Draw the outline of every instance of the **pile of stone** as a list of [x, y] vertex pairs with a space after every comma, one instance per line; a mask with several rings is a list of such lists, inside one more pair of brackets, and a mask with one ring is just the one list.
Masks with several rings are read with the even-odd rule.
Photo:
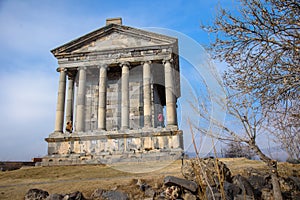
[[[188, 180], [193, 181], [199, 185], [197, 196], [200, 199], [224, 199], [222, 198], [237, 200], [252, 199], [273, 200], [273, 194], [271, 180], [271, 174], [263, 173], [253, 170], [249, 172], [247, 177], [239, 175], [232, 176], [230, 171], [224, 163], [216, 159], [210, 158], [204, 159], [192, 159], [185, 162], [182, 167], [182, 175]], [[300, 177], [279, 177], [280, 188], [284, 199], [300, 199]]]
[[[137, 189], [138, 193], [132, 191], [127, 194], [122, 191], [118, 191], [118, 189], [110, 190], [96, 189], [89, 198], [85, 198], [80, 191], [70, 194], [53, 194], [49, 195], [48, 192], [36, 189], [29, 190], [25, 197], [25, 200], [41, 200], [45, 199], [50, 200], [82, 200], [86, 199], [93, 200], [125, 200], [129, 199], [154, 200], [187, 200], [210, 199], [220, 200], [225, 198], [227, 200], [246, 200], [251, 199], [272, 200], [273, 198], [271, 179], [271, 175], [254, 171], [249, 172], [248, 176], [246, 177], [239, 175], [233, 176], [225, 164], [213, 158], [208, 158], [204, 159], [194, 159], [186, 160], [183, 165], [181, 170], [184, 178], [181, 178], [167, 175], [161, 183], [157, 183], [153, 186], [150, 186], [146, 181], [138, 179], [134, 179], [129, 187]], [[282, 194], [284, 199], [300, 199], [300, 178], [296, 177], [279, 177], [279, 180]]]
[[67, 194], [50, 194], [46, 191], [45, 191], [38, 189], [30, 189], [26, 194], [24, 199], [27, 200], [129, 200], [128, 195], [120, 191], [110, 191], [100, 189], [96, 189], [93, 193], [90, 198], [85, 198], [82, 193], [78, 191], [73, 193]]
[[73, 193], [67, 194], [50, 194], [46, 191], [39, 189], [30, 189], [26, 194], [24, 199], [27, 200], [86, 200], [81, 192], [78, 191]]

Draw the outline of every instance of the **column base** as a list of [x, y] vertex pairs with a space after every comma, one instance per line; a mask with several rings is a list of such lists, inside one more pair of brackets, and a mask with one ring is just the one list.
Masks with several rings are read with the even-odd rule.
[[121, 129], [119, 130], [124, 131], [129, 130], [129, 127], [121, 127]]
[[178, 125], [174, 125], [170, 124], [171, 125], [167, 125], [166, 128], [172, 130], [178, 130]]

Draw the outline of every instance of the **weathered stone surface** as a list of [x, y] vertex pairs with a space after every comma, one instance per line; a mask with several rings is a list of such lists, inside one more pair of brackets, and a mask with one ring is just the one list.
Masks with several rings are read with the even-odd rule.
[[181, 168], [181, 171], [184, 177], [188, 180], [196, 181], [197, 177], [196, 176], [196, 169], [197, 171], [195, 164], [196, 166], [195, 161], [189, 160], [185, 160], [184, 163]]
[[151, 188], [149, 187], [145, 189], [145, 196], [148, 197], [149, 197], [153, 198], [155, 194], [155, 191]]
[[193, 194], [187, 191], [186, 190], [182, 196], [183, 200], [197, 200], [197, 199], [196, 195]]
[[253, 196], [243, 195], [237, 195], [235, 196], [234, 196], [233, 200], [253, 200], [254, 199]]
[[282, 191], [300, 191], [300, 178], [296, 177], [293, 177], [292, 176], [285, 178], [281, 178], [279, 179], [280, 187], [281, 187]]
[[48, 200], [65, 200], [63, 195], [59, 194], [51, 194], [45, 199]]
[[198, 187], [197, 183], [196, 183], [193, 181], [191, 181], [184, 179], [172, 176], [167, 176], [166, 178], [165, 176], [164, 183], [166, 185], [175, 185], [180, 186], [186, 189], [191, 191], [192, 192], [196, 192]]
[[266, 188], [262, 188], [261, 191], [261, 199], [264, 200], [273, 200], [273, 194], [271, 189]]
[[248, 179], [249, 183], [252, 185], [254, 189], [260, 189], [267, 186], [269, 181], [271, 177], [270, 176], [266, 176], [262, 177], [264, 176], [255, 175], [251, 175]]
[[[205, 186], [207, 183], [207, 181], [210, 186], [219, 186], [220, 184], [219, 185], [218, 170], [222, 178], [223, 176], [225, 181], [231, 182], [231, 173], [230, 171], [224, 163], [215, 159], [211, 158], [206, 158], [204, 159], [194, 159], [186, 160], [183, 165], [181, 169], [181, 171], [184, 177], [189, 180], [196, 181], [200, 178], [201, 184]], [[206, 180], [201, 177], [207, 177], [207, 180]], [[215, 164], [217, 163], [218, 165]]]
[[24, 199], [27, 200], [42, 200], [46, 199], [49, 195], [50, 194], [46, 191], [39, 189], [30, 189], [25, 195]]
[[118, 191], [106, 191], [102, 193], [101, 198], [101, 199], [106, 200], [129, 200], [128, 195], [122, 192]]
[[101, 197], [104, 191], [105, 193], [105, 190], [104, 190], [99, 188], [97, 189], [92, 193], [90, 198], [93, 199], [101, 198]]
[[165, 199], [171, 199], [169, 200], [173, 199], [177, 199], [180, 195], [180, 188], [177, 186], [169, 186], [171, 187], [167, 187], [164, 193], [163, 192]]
[[[51, 51], [58, 61], [60, 76], [56, 114], [55, 129], [46, 140], [48, 144], [48, 156], [43, 159], [42, 165], [62, 165], [71, 163], [78, 164], [90, 164], [79, 159], [72, 159], [67, 155], [74, 154], [84, 154], [90, 156], [90, 162], [110, 163], [125, 161], [121, 159], [111, 159], [107, 155], [99, 155], [104, 152], [116, 156], [125, 153], [131, 153], [131, 148], [139, 151], [159, 149], [157, 157], [161, 156], [159, 151], [163, 149], [177, 149], [183, 151], [183, 139], [182, 134], [177, 135], [170, 132], [178, 131], [176, 107], [177, 100], [180, 96], [180, 84], [178, 42], [175, 38], [117, 24], [110, 24], [79, 38], [57, 48]], [[159, 112], [164, 113], [167, 123], [166, 128], [157, 120]], [[161, 137], [152, 134], [162, 131], [169, 131], [171, 135], [160, 141]], [[129, 137], [133, 130], [140, 134], [135, 137]], [[67, 133], [62, 127], [68, 122]], [[57, 159], [48, 158], [53, 155], [61, 157]], [[143, 136], [147, 132], [151, 132], [150, 136]], [[98, 155], [102, 156], [102, 160], [97, 159]], [[68, 83], [68, 89], [66, 95], [66, 83]], [[127, 160], [135, 162], [136, 158]], [[144, 152], [135, 152], [139, 155]], [[77, 91], [76, 97], [73, 91]], [[166, 154], [165, 159], [170, 158]], [[117, 136], [119, 138], [111, 138]]]
[[233, 183], [238, 186], [242, 190], [242, 194], [247, 195], [254, 197], [254, 190], [253, 188], [246, 178], [240, 175], [237, 175], [233, 177]]
[[212, 187], [212, 192], [211, 190], [207, 188], [206, 191], [205, 195], [206, 195], [207, 200], [211, 200], [215, 199], [216, 200], [220, 200], [222, 199], [222, 195], [221, 194], [216, 187]]
[[85, 198], [81, 192], [77, 191], [66, 195], [65, 195], [64, 199], [65, 197], [66, 199], [66, 196], [68, 197], [67, 200], [85, 200]]
[[233, 199], [234, 197], [235, 196], [239, 194], [240, 194], [241, 190], [239, 187], [233, 184], [226, 181], [224, 183], [224, 188], [225, 194], [227, 199]]
[[289, 176], [291, 177], [287, 177], [294, 183], [291, 183], [295, 186], [295, 190], [296, 188], [299, 192], [300, 190], [300, 178], [299, 177]]

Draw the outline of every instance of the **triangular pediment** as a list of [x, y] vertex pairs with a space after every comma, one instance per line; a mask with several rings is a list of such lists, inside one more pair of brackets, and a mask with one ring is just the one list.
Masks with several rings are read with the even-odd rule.
[[75, 53], [100, 52], [102, 51], [124, 49], [131, 48], [149, 47], [154, 46], [173, 44], [177, 42], [177, 39], [175, 38], [138, 29], [126, 26], [114, 24], [109, 24], [111, 25], [106, 26], [72, 41], [50, 51], [56, 56]]
[[102, 37], [74, 51], [74, 52], [78, 53], [82, 52], [101, 51], [118, 49], [131, 48], [140, 47], [144, 47], [158, 45], [163, 45], [168, 44], [167, 42], [163, 41], [152, 41], [148, 39], [135, 37], [131, 35], [129, 35], [122, 33], [117, 32], [113, 32], [109, 34]]

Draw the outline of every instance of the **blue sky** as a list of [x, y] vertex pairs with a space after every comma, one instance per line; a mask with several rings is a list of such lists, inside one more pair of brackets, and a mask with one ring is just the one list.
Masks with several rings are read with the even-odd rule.
[[[57, 63], [50, 50], [78, 37], [104, 26], [106, 18], [122, 17], [124, 25], [140, 28], [147, 27], [155, 27], [173, 30], [186, 35], [202, 46], [208, 44], [209, 38], [207, 34], [200, 29], [200, 23], [210, 23], [215, 15], [216, 7], [220, 4], [225, 7], [231, 8], [234, 3], [230, 0], [193, 0], [189, 1], [181, 0], [166, 0], [138, 1], [130, 0], [126, 1], [102, 0], [87, 1], [79, 0], [0, 0], [0, 62], [0, 128], [0, 160], [28, 160], [33, 157], [44, 156], [47, 152], [47, 144], [44, 140], [54, 129], [55, 114], [58, 82]], [[185, 78], [188, 82], [195, 77], [186, 71]], [[181, 68], [188, 67], [183, 61]]]

